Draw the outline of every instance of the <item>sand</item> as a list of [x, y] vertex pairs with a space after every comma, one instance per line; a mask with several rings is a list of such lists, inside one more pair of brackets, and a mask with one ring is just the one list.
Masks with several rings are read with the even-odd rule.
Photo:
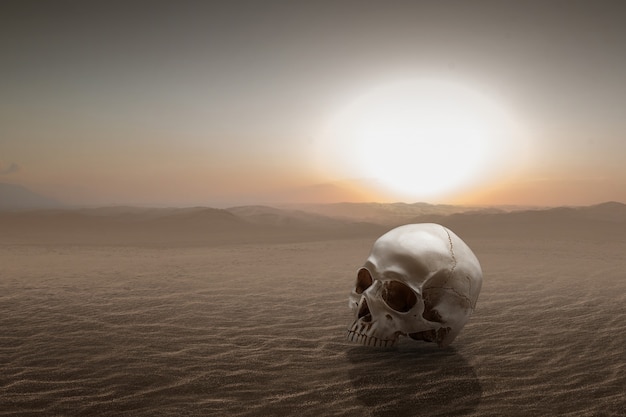
[[247, 233], [226, 241], [144, 244], [117, 241], [79, 243], [0, 240], [0, 415], [203, 416], [404, 416], [457, 415], [480, 416], [621, 416], [626, 407], [626, 239], [572, 239], [462, 235], [481, 261], [485, 276], [476, 312], [449, 349], [407, 339], [392, 349], [360, 347], [344, 339], [352, 318], [346, 300], [359, 268], [377, 235], [370, 230], [363, 236], [300, 236], [296, 229], [290, 238], [246, 240]]

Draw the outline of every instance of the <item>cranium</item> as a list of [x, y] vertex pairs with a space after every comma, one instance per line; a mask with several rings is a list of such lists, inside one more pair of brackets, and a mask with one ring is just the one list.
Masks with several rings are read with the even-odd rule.
[[362, 344], [376, 346], [393, 346], [400, 336], [408, 336], [413, 339], [436, 343], [441, 347], [447, 346], [454, 340], [468, 320], [475, 307], [482, 283], [482, 272], [479, 261], [469, 247], [453, 232], [438, 224], [426, 223], [400, 226], [384, 234], [375, 242], [365, 263], [358, 271], [355, 286], [349, 297], [349, 304], [354, 313], [355, 319], [348, 332], [348, 339]]

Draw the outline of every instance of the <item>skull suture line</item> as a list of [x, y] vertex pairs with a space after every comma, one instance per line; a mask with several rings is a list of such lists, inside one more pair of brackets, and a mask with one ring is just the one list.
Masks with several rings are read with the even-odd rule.
[[356, 284], [349, 297], [349, 304], [355, 314], [355, 320], [348, 332], [348, 339], [365, 345], [380, 346], [393, 346], [401, 335], [429, 342], [435, 342], [441, 347], [447, 346], [454, 340], [468, 320], [475, 307], [482, 283], [482, 272], [479, 261], [469, 247], [454, 233], [441, 225], [425, 223], [400, 226], [386, 233], [375, 242], [365, 264], [358, 270]]

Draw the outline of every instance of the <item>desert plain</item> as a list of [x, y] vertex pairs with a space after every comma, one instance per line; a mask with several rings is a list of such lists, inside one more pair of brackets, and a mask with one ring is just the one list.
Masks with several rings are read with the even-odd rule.
[[[18, 211], [0, 213], [0, 415], [201, 416], [517, 416], [621, 416], [626, 407], [626, 205], [608, 202], [597, 206], [523, 210], [477, 209], [415, 205], [354, 204], [287, 207], [246, 206], [227, 209], [204, 208], [170, 209], [123, 207]], [[433, 344], [403, 339], [395, 348], [370, 348], [346, 341], [346, 332], [353, 319], [346, 301], [360, 267], [377, 237], [397, 224], [435, 221], [452, 229], [470, 246], [480, 260], [485, 278], [475, 311], [458, 338], [445, 350]]]

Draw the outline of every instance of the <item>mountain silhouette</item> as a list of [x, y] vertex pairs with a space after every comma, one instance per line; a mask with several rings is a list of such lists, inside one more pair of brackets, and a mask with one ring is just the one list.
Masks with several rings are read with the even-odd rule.
[[60, 208], [64, 206], [61, 203], [53, 199], [36, 193], [22, 186], [16, 184], [0, 183], [0, 210], [14, 210], [37, 209], [41, 209]]

